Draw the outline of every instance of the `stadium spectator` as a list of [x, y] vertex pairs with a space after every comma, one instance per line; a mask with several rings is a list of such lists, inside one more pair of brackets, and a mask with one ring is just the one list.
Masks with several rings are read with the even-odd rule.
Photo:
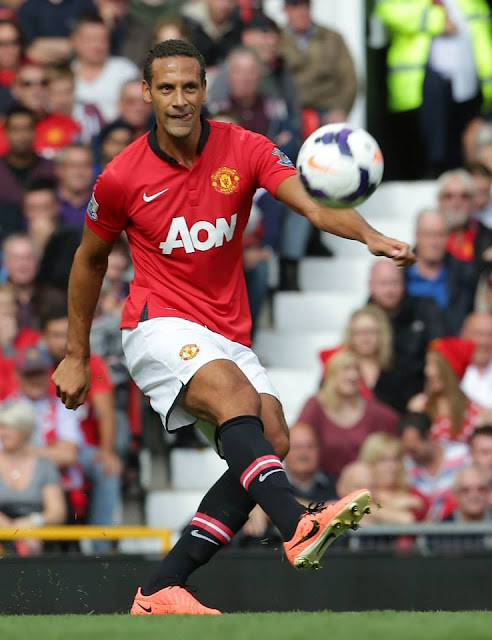
[[177, 39], [187, 41], [189, 41], [189, 37], [185, 20], [180, 16], [173, 16], [161, 19], [160, 19], [155, 26], [153, 34], [153, 44], [172, 39]]
[[19, 105], [23, 106], [30, 110], [35, 114], [37, 118], [41, 117], [45, 112], [47, 88], [47, 81], [45, 69], [43, 67], [31, 62], [26, 62], [20, 67], [16, 76], [11, 86], [11, 92], [13, 97]]
[[60, 205], [56, 196], [55, 185], [54, 181], [41, 179], [33, 181], [28, 185], [25, 191], [22, 202], [22, 211], [24, 219], [26, 223], [26, 230], [34, 244], [37, 255], [42, 258], [49, 241], [57, 229], [59, 224]]
[[14, 20], [0, 19], [0, 86], [9, 88], [12, 85], [22, 61], [23, 57], [23, 42], [24, 40], [22, 32], [19, 26]]
[[118, 102], [122, 86], [126, 81], [140, 76], [139, 70], [134, 63], [123, 57], [110, 56], [110, 34], [108, 28], [98, 14], [88, 14], [78, 19], [72, 33], [72, 39], [75, 51], [75, 58], [72, 66], [75, 76], [75, 95], [77, 100], [86, 104], [94, 104], [98, 109], [106, 123], [113, 121], [118, 115]]
[[392, 325], [393, 333], [395, 359], [402, 371], [406, 372], [407, 378], [407, 385], [405, 389], [405, 394], [409, 398], [423, 388], [423, 372], [425, 356], [428, 343], [434, 338], [445, 334], [446, 331], [443, 314], [434, 301], [426, 297], [410, 297], [405, 293], [404, 274], [389, 260], [381, 259], [374, 262], [371, 268], [369, 280], [369, 301], [382, 309], [387, 315]]
[[77, 140], [85, 144], [90, 143], [95, 136], [99, 133], [104, 123], [101, 114], [94, 104], [82, 102], [75, 100], [75, 82], [74, 73], [68, 65], [54, 65], [47, 68], [46, 72], [48, 81], [46, 103], [48, 112], [69, 117], [75, 121], [79, 128], [77, 135]]
[[445, 337], [436, 339], [430, 343], [426, 358], [424, 391], [411, 399], [408, 406], [410, 411], [426, 413], [432, 421], [431, 436], [440, 440], [467, 442], [475, 429], [488, 419], [489, 413], [478, 404], [467, 397], [460, 388], [460, 382], [472, 359], [475, 344], [471, 341], [455, 337]]
[[0, 285], [0, 354], [5, 357], [12, 358], [14, 357], [16, 350], [37, 344], [40, 338], [40, 333], [33, 329], [25, 327], [20, 329], [18, 324], [16, 298], [13, 286], [7, 282], [2, 282]]
[[[363, 488], [367, 488], [372, 492], [373, 482], [373, 474], [370, 466], [358, 459], [344, 466], [336, 482], [336, 491], [338, 497], [346, 495], [352, 491]], [[371, 520], [366, 518], [365, 522], [369, 522]]]
[[93, 155], [90, 147], [82, 144], [70, 144], [61, 149], [56, 156], [55, 169], [58, 181], [59, 219], [62, 224], [83, 228], [87, 207], [91, 195], [93, 182]]
[[416, 490], [428, 500], [430, 504], [427, 519], [432, 521], [440, 520], [451, 512], [454, 507], [454, 502], [450, 493], [457, 470], [469, 463], [469, 447], [462, 443], [437, 440], [431, 435], [431, 420], [426, 414], [412, 412], [403, 416], [399, 424], [402, 448], [405, 455], [405, 464], [410, 486]]
[[474, 182], [474, 200], [473, 205], [475, 213], [473, 221], [476, 225], [476, 233], [474, 251], [475, 259], [480, 263], [481, 271], [492, 266], [492, 171], [484, 165], [478, 162], [473, 162], [466, 167]]
[[[344, 346], [356, 354], [360, 364], [362, 380], [362, 393], [367, 397], [372, 395], [382, 402], [400, 411], [404, 410], [408, 400], [407, 377], [408, 373], [403, 368], [399, 366], [393, 351], [393, 331], [388, 317], [381, 308], [372, 303], [355, 311], [351, 316], [345, 330], [343, 342]], [[321, 352], [320, 357], [324, 360], [326, 352]]]
[[189, 2], [182, 8], [182, 14], [185, 18], [187, 31], [189, 35], [189, 39], [203, 55], [207, 67], [216, 67], [223, 62], [230, 52], [240, 44], [240, 37], [242, 26], [237, 11], [236, 2], [232, 0], [198, 0], [194, 2]]
[[[0, 407], [0, 527], [24, 528], [29, 529], [41, 526], [62, 524], [66, 517], [66, 507], [59, 472], [53, 463], [45, 457], [36, 454], [28, 444], [36, 428], [36, 419], [34, 408], [26, 401], [19, 400], [6, 403]], [[26, 555], [41, 548], [41, 542], [21, 539], [13, 543], [19, 555]]]
[[[113, 387], [104, 360], [96, 354], [91, 354], [89, 361], [92, 383], [86, 402], [77, 410], [82, 436], [82, 440], [78, 454], [78, 460], [91, 484], [91, 496], [89, 504], [88, 523], [95, 525], [113, 525], [114, 511], [120, 496], [120, 483], [121, 463], [113, 448], [116, 428]], [[65, 355], [68, 326], [68, 320], [66, 308], [56, 306], [45, 314], [42, 320], [43, 341], [53, 363], [51, 374]], [[95, 551], [103, 551], [110, 548], [110, 543], [103, 541], [96, 541], [93, 547]], [[55, 398], [54, 384], [50, 381], [50, 391]]]
[[38, 260], [33, 240], [26, 234], [13, 234], [4, 241], [3, 248], [3, 263], [7, 276], [8, 282], [13, 286], [17, 307], [17, 315], [20, 328], [28, 327], [35, 328], [37, 323], [34, 300], [36, 275], [38, 264]]
[[95, 157], [94, 174], [98, 175], [112, 159], [127, 147], [135, 139], [135, 133], [133, 127], [126, 123], [117, 120], [102, 129], [95, 141]]
[[398, 414], [392, 409], [373, 398], [364, 398], [360, 392], [361, 377], [359, 364], [356, 355], [346, 349], [335, 354], [327, 364], [326, 374], [318, 394], [308, 399], [300, 413], [297, 423], [306, 424], [315, 429], [320, 441], [320, 469], [331, 477], [336, 478], [346, 464], [356, 459], [360, 447], [367, 436], [375, 431], [395, 433]]
[[[475, 430], [469, 441], [471, 456], [473, 463], [485, 469], [492, 478], [492, 425], [485, 425]], [[490, 495], [490, 504], [492, 504], [492, 492]]]
[[474, 260], [474, 246], [476, 235], [476, 227], [472, 222], [472, 216], [475, 210], [474, 204], [475, 196], [475, 184], [473, 178], [463, 169], [457, 169], [443, 173], [437, 180], [439, 209], [444, 214], [448, 232], [446, 250], [456, 259], [468, 262]]
[[409, 486], [404, 466], [401, 445], [398, 438], [389, 434], [376, 432], [368, 436], [360, 449], [358, 459], [370, 466], [373, 478], [372, 493], [375, 502], [382, 504], [382, 509], [373, 511], [373, 521], [400, 524], [406, 524], [425, 519], [429, 505], [426, 499], [417, 491]]
[[484, 312], [474, 312], [466, 317], [462, 332], [462, 337], [473, 341], [475, 346], [471, 362], [467, 368], [460, 387], [468, 397], [485, 408], [492, 409], [492, 314]]
[[[492, 103], [492, 37], [489, 26], [489, 6], [481, 0], [474, 0], [464, 3], [447, 0], [412, 0], [403, 4], [398, 0], [387, 0], [376, 4], [375, 12], [387, 28], [389, 36], [387, 59], [388, 106], [390, 111], [405, 119], [400, 124], [401, 133], [408, 137], [417, 133], [408, 129], [411, 117], [416, 114], [427, 158], [427, 175], [435, 177], [445, 170], [462, 165], [460, 137], [467, 124], [479, 114], [481, 102], [485, 112]], [[401, 136], [395, 136], [401, 146]]]
[[447, 333], [454, 335], [459, 334], [466, 316], [473, 308], [479, 273], [474, 263], [458, 260], [446, 251], [447, 239], [447, 223], [443, 214], [437, 210], [427, 209], [420, 212], [417, 218], [416, 229], [416, 263], [405, 270], [407, 293], [411, 296], [431, 297], [441, 308], [446, 310], [446, 317]]
[[[293, 122], [295, 129], [300, 133], [302, 120], [299, 101], [293, 78], [279, 53], [280, 33], [279, 28], [275, 22], [260, 12], [256, 12], [251, 20], [243, 25], [241, 36], [242, 45], [254, 51], [262, 63], [262, 73], [259, 86], [261, 94], [266, 97], [281, 98], [286, 102], [289, 119]], [[212, 103], [221, 102], [230, 92], [230, 88], [226, 64], [221, 64], [213, 81], [207, 91], [208, 101]]]
[[119, 105], [119, 117], [116, 122], [120, 122], [128, 125], [132, 127], [134, 131], [134, 136], [138, 137], [148, 132], [153, 122], [152, 107], [144, 102], [142, 95], [142, 84], [140, 80], [134, 79], [126, 82], [122, 87]]
[[0, 191], [0, 202], [7, 201], [20, 204], [26, 185], [34, 179], [43, 178], [54, 178], [54, 166], [52, 161], [41, 157], [34, 151], [35, 123], [35, 115], [24, 107], [14, 106], [7, 114], [5, 122], [5, 135], [9, 148], [6, 154], [0, 158], [0, 183], [3, 187]]
[[297, 499], [308, 506], [312, 502], [317, 502], [336, 499], [335, 487], [330, 480], [320, 469], [320, 443], [316, 432], [312, 426], [300, 423], [290, 428], [290, 450], [284, 461], [287, 474], [292, 485]]
[[334, 30], [315, 24], [312, 20], [310, 8], [310, 0], [285, 0], [284, 4], [288, 22], [282, 33], [280, 51], [288, 69], [292, 73], [301, 105], [304, 111], [304, 138], [322, 124], [345, 121], [351, 111], [357, 91], [357, 83], [354, 65], [350, 53], [342, 36]]
[[26, 0], [18, 10], [18, 16], [21, 27], [28, 41], [27, 56], [31, 59], [43, 64], [65, 62], [69, 60], [72, 54], [72, 45], [69, 37], [71, 24], [82, 14], [95, 8], [91, 0]]

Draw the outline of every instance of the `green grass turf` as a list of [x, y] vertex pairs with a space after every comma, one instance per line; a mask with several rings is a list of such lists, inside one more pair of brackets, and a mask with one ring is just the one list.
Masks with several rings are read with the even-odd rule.
[[410, 612], [374, 611], [352, 613], [317, 612], [313, 613], [302, 612], [251, 614], [225, 614], [220, 617], [193, 617], [189, 616], [163, 617], [131, 617], [127, 615], [6, 616], [0, 616], [0, 640], [173, 640], [315, 640], [485, 640], [492, 640], [492, 612]]

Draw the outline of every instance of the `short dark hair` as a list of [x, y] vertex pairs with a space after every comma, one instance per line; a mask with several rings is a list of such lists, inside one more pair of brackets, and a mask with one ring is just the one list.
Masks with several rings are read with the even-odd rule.
[[36, 120], [36, 116], [31, 110], [24, 106], [20, 104], [15, 104], [9, 108], [6, 113], [5, 118], [5, 127], [8, 127], [10, 120], [14, 117], [20, 115], [26, 115], [31, 118], [34, 127]]
[[29, 182], [24, 192], [23, 196], [24, 198], [30, 193], [40, 191], [51, 191], [56, 198], [56, 190], [57, 184], [55, 180], [50, 178], [45, 178], [41, 177], [39, 178], [35, 178]]
[[198, 61], [200, 69], [200, 79], [203, 84], [206, 76], [206, 67], [204, 58], [197, 48], [193, 44], [180, 40], [171, 39], [157, 44], [149, 51], [146, 57], [143, 68], [143, 77], [146, 83], [151, 87], [152, 75], [152, 64], [155, 59], [170, 57], [185, 57], [194, 58]]
[[79, 15], [79, 17], [75, 20], [72, 32], [73, 33], [79, 29], [83, 26], [88, 24], [92, 24], [101, 25], [107, 28], [106, 24], [100, 15], [97, 11], [86, 11]]
[[427, 437], [432, 425], [430, 417], [427, 414], [418, 412], [406, 412], [400, 419], [398, 425], [398, 432], [401, 436], [407, 428], [415, 428], [419, 433], [421, 437]]
[[484, 425], [484, 426], [477, 428], [472, 434], [469, 439], [469, 444], [471, 445], [474, 439], [479, 436], [483, 436], [492, 437], [492, 425]]
[[471, 175], [474, 176], [485, 177], [492, 180], [492, 172], [487, 166], [482, 163], [478, 161], [472, 161], [465, 166], [465, 170]]
[[68, 317], [68, 310], [66, 305], [59, 302], [44, 309], [42, 313], [40, 318], [40, 322], [41, 330], [45, 331], [47, 326], [50, 322], [59, 320], [64, 319]]

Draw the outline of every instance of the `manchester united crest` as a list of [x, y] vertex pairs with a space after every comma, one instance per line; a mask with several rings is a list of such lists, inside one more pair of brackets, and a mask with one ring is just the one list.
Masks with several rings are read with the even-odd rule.
[[180, 358], [185, 361], [190, 360], [196, 356], [199, 352], [199, 346], [196, 344], [187, 344], [182, 347], [179, 353]]
[[211, 175], [212, 186], [220, 193], [225, 194], [231, 194], [237, 190], [240, 178], [237, 174], [237, 170], [224, 166], [219, 168], [216, 172]]

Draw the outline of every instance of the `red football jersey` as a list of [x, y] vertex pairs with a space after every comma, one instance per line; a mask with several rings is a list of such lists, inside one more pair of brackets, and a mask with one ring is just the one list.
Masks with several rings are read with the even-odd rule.
[[191, 169], [182, 165], [159, 148], [154, 130], [130, 145], [109, 164], [98, 179], [88, 210], [87, 225], [104, 240], [113, 241], [124, 229], [127, 233], [134, 263], [134, 277], [122, 316], [121, 328], [134, 328], [141, 320], [163, 316], [179, 317], [201, 324], [233, 341], [249, 346], [251, 322], [242, 265], [242, 237], [251, 209], [253, 196], [257, 188], [264, 187], [273, 195], [281, 181], [297, 173], [290, 160], [265, 137], [229, 123], [208, 122], [202, 118], [202, 131], [195, 161]]

